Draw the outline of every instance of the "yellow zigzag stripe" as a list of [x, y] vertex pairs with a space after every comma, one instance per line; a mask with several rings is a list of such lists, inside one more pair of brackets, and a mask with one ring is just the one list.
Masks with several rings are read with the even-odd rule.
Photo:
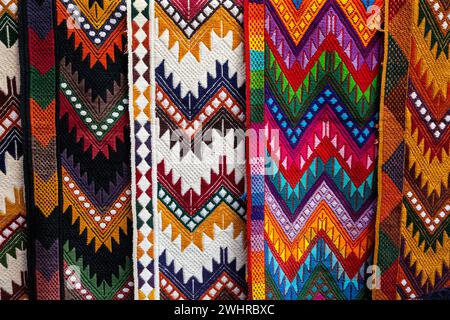
[[76, 6], [79, 8], [82, 13], [97, 30], [101, 28], [110, 17], [114, 11], [121, 2], [121, 0], [111, 0], [103, 1], [103, 9], [97, 2], [93, 2], [92, 7], [90, 4], [91, 0], [73, 0]]
[[34, 197], [35, 207], [39, 209], [44, 216], [47, 217], [55, 210], [55, 206], [58, 202], [58, 194], [57, 190], [58, 182], [58, 177], [57, 172], [54, 172], [52, 176], [47, 180], [43, 179], [36, 171], [33, 175], [34, 179]]
[[[72, 213], [72, 225], [79, 219], [79, 232], [80, 236], [87, 229], [87, 246], [94, 240], [95, 248], [96, 252], [103, 244], [112, 252], [112, 238], [117, 242], [115, 243], [120, 243], [120, 229], [127, 235], [127, 222], [128, 218], [131, 218], [131, 212], [130, 201], [120, 208], [117, 208], [113, 205], [105, 211], [109, 213], [111, 209], [115, 209], [117, 212], [104, 229], [101, 228], [98, 223], [95, 222], [89, 212], [89, 208], [86, 208], [79, 199], [81, 193], [77, 195], [74, 195], [72, 190], [63, 183], [63, 211], [66, 212], [69, 207], [71, 207]], [[76, 184], [74, 188], [80, 190]]]
[[[153, 287], [147, 296], [143, 291], [144, 290], [139, 289], [138, 292], [138, 300], [156, 300], [155, 297], [155, 289], [154, 291]], [[159, 281], [159, 280], [160, 279], [156, 280]]]
[[[209, 49], [211, 48], [211, 33], [213, 32], [222, 38], [231, 31], [233, 34], [233, 50], [243, 41], [242, 27], [228, 11], [221, 6], [214, 14], [214, 16], [207, 20], [194, 34], [190, 39], [187, 39], [183, 32], [179, 28], [172, 20], [168, 18], [163, 10], [158, 4], [155, 8], [158, 25], [158, 36], [160, 37], [167, 29], [169, 33], [169, 49], [172, 49], [175, 44], [179, 43], [179, 54], [178, 61], [180, 61], [188, 51], [200, 62], [200, 45], [202, 44]], [[225, 29], [227, 33], [223, 33]]]
[[[417, 272], [416, 276], [422, 271], [422, 279], [421, 286], [428, 280], [434, 285], [436, 276], [437, 275], [441, 276], [443, 273], [443, 269], [444, 265], [450, 268], [450, 239], [446, 231], [443, 232], [443, 245], [440, 244], [440, 241], [437, 241], [435, 251], [430, 247], [425, 251], [425, 241], [419, 247], [419, 234], [417, 231], [415, 236], [413, 236], [413, 223], [408, 227], [404, 226], [407, 225], [403, 222], [401, 233], [405, 240], [405, 256], [411, 252], [411, 264], [416, 263], [417, 267]], [[402, 219], [406, 222], [406, 209], [403, 205], [402, 210]]]
[[271, 213], [269, 208], [265, 205], [265, 232], [280, 258], [285, 262], [292, 256], [298, 262], [309, 249], [311, 244], [315, 239], [319, 232], [324, 231], [337, 249], [342, 257], [345, 259], [353, 252], [358, 258], [362, 258], [368, 249], [372, 248], [372, 238], [367, 236], [367, 232], [363, 232], [357, 240], [352, 240], [341, 226], [338, 220], [332, 210], [323, 200], [312, 214], [303, 228], [301, 233], [299, 233], [292, 243], [286, 236], [275, 217]]
[[[139, 261], [144, 254], [143, 246], [144, 242], [148, 242], [148, 248], [145, 253], [149, 256], [154, 260], [154, 256], [153, 243], [154, 233], [152, 228], [147, 237], [142, 234], [141, 230], [137, 229], [137, 242], [139, 245], [135, 247], [136, 251], [137, 261]], [[155, 300], [155, 292], [154, 288], [151, 288], [147, 295], [145, 291], [139, 288], [138, 293], [138, 300]], [[154, 280], [159, 282], [159, 279]]]
[[422, 185], [419, 187], [423, 188], [427, 183], [427, 191], [429, 196], [434, 191], [436, 191], [437, 195], [441, 196], [441, 186], [448, 188], [448, 177], [449, 173], [448, 168], [450, 168], [450, 157], [443, 148], [441, 151], [442, 162], [437, 157], [431, 158], [431, 150], [428, 150], [425, 154], [425, 142], [423, 138], [420, 142], [418, 137], [419, 133], [417, 128], [412, 133], [412, 116], [410, 111], [406, 107], [406, 124], [405, 141], [409, 148], [410, 159], [408, 165], [408, 169], [411, 169], [414, 164], [416, 165], [414, 178], [417, 179], [420, 174], [422, 179], [421, 181]]
[[[143, 243], [146, 239], [150, 244], [150, 246], [145, 253], [149, 255], [153, 260], [154, 256], [154, 251], [150, 249], [154, 246], [150, 240], [154, 239], [153, 238], [154, 231], [155, 230], [151, 229], [147, 237], [144, 235], [143, 234], [141, 230], [138, 230], [137, 233], [137, 242], [139, 243]], [[139, 246], [138, 245], [136, 254], [138, 259], [141, 258], [144, 253], [142, 246]]]
[[421, 87], [429, 88], [431, 85], [433, 89], [433, 98], [435, 98], [440, 92], [445, 99], [448, 95], [448, 89], [450, 85], [450, 60], [446, 58], [445, 54], [442, 54], [436, 59], [437, 46], [434, 46], [433, 50], [430, 50], [431, 36], [431, 32], [424, 38], [425, 19], [420, 26], [414, 24], [412, 33], [417, 49], [415, 52], [416, 55], [411, 55], [411, 65], [415, 66], [420, 62], [420, 71], [421, 79], [426, 79], [426, 83], [420, 83]]
[[133, 112], [133, 119], [138, 119], [139, 114], [143, 112], [145, 112], [146, 116], [150, 117], [150, 110], [146, 110], [146, 108], [150, 107], [150, 85], [143, 91], [142, 91], [135, 85], [134, 84], [132, 88], [133, 90], [133, 96], [136, 97], [144, 96], [147, 100], [147, 101], [144, 107], [140, 107], [136, 102], [136, 99], [133, 100], [134, 105]]
[[170, 224], [172, 227], [172, 236], [171, 240], [174, 241], [179, 236], [181, 236], [181, 246], [183, 251], [189, 244], [193, 243], [203, 251], [203, 236], [204, 234], [213, 239], [214, 237], [214, 225], [219, 226], [223, 231], [232, 224], [234, 225], [234, 232], [233, 237], [236, 239], [246, 227], [246, 223], [237, 215], [235, 211], [226, 204], [222, 202], [193, 232], [190, 232], [165, 205], [162, 201], [158, 201], [158, 207], [161, 211], [162, 227], [163, 232]]
[[[14, 187], [14, 198], [15, 202], [11, 201], [8, 197], [4, 197], [5, 203], [5, 211], [0, 210], [0, 217], [3, 216], [8, 216], [12, 217], [20, 215], [25, 213], [24, 190], [24, 189], [19, 187], [19, 188]], [[0, 230], [4, 228], [10, 222], [5, 219], [0, 219]]]
[[[292, 2], [287, 2], [283, 0], [272, 0], [270, 1], [289, 32], [296, 45], [298, 44], [310, 26], [314, 21], [321, 8], [326, 4], [328, 0], [315, 0], [305, 1], [301, 4], [300, 9], [297, 10]], [[377, 30], [371, 30], [368, 23], [364, 6], [363, 5], [357, 6], [354, 1], [346, 0], [337, 0], [338, 3], [345, 15], [347, 20], [351, 22], [353, 28], [358, 35], [362, 43], [366, 46], [374, 35]]]

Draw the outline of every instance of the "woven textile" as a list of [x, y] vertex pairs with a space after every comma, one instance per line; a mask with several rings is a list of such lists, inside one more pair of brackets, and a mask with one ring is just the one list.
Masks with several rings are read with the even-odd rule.
[[63, 300], [190, 300], [235, 299], [266, 300], [444, 299], [450, 295], [450, 4], [447, 0], [4, 0], [0, 2], [0, 300], [14, 299]]
[[245, 269], [246, 261], [245, 221], [246, 215], [244, 194], [245, 184], [245, 137], [244, 133], [245, 117], [245, 74], [243, 32], [243, 2], [238, 0], [154, 1], [133, 0], [131, 6], [131, 62], [133, 70], [133, 109], [135, 138], [134, 151], [136, 198], [136, 268], [137, 296], [141, 299], [242, 299], [246, 297]]
[[382, 35], [369, 23], [380, 9], [383, 1], [337, 0], [277, 0], [269, 1], [249, 0], [247, 4], [247, 32], [249, 63], [248, 78], [250, 127], [255, 131], [250, 140], [249, 169], [251, 180], [249, 187], [249, 209], [251, 241], [249, 268], [250, 296], [254, 299], [360, 299], [366, 295], [367, 268], [372, 262], [375, 207], [376, 131], [378, 99], [380, 90], [380, 61], [382, 57]]
[[18, 38], [18, 0], [3, 1], [0, 7], [0, 300], [18, 299], [25, 298], [26, 278], [26, 232], [23, 172], [23, 151], [22, 147], [23, 137], [19, 104], [19, 82], [20, 76]]
[[377, 245], [374, 262], [380, 267], [381, 277], [379, 290], [374, 290], [373, 299], [385, 299], [444, 298], [450, 287], [450, 187], [450, 159], [449, 155], [450, 141], [450, 64], [449, 55], [450, 33], [450, 2], [443, 0], [408, 0], [404, 1], [389, 1], [386, 11], [386, 64], [381, 105], [379, 181], [379, 208], [377, 220]]
[[128, 30], [129, 62], [129, 88], [131, 135], [131, 150], [133, 200], [134, 236], [134, 273], [136, 280], [135, 297], [141, 299], [155, 299], [155, 290], [154, 235], [152, 189], [154, 178], [152, 174], [152, 150], [151, 146], [152, 128], [151, 120], [155, 118], [154, 105], [149, 103], [154, 97], [151, 97], [151, 81], [154, 87], [154, 74], [151, 70], [150, 48], [151, 44], [150, 34], [151, 30], [150, 17], [151, 3], [145, 0], [128, 1]]
[[98, 0], [24, 0], [22, 7], [23, 66], [26, 77], [22, 78], [27, 134], [27, 200], [30, 229], [30, 251], [29, 268], [32, 297], [38, 299], [123, 299], [132, 298], [133, 287], [131, 251], [131, 203], [129, 151], [129, 124], [127, 95], [126, 16], [126, 2], [119, 0], [106, 1]]

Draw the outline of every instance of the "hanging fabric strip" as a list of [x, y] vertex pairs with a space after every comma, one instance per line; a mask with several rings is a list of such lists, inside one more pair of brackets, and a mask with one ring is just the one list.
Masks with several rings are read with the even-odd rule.
[[375, 259], [381, 278], [373, 295], [373, 299], [406, 299], [443, 297], [450, 286], [450, 169], [450, 129], [450, 63], [449, 56], [450, 34], [448, 27], [450, 23], [450, 2], [442, 0], [409, 0], [399, 2], [389, 1], [386, 10], [386, 49], [381, 106], [379, 176], [379, 194]]
[[3, 1], [0, 11], [0, 300], [13, 300], [26, 298], [27, 247], [26, 238], [26, 215], [24, 197], [23, 152], [23, 135], [19, 92], [20, 82], [19, 51], [18, 34], [19, 30], [18, 11], [18, 0]]
[[264, 18], [265, 8], [264, 1], [250, 0], [245, 2], [245, 26], [247, 90], [246, 110], [247, 120], [246, 124], [249, 131], [247, 138], [247, 191], [248, 195], [247, 200], [248, 238], [249, 242], [248, 257], [248, 274], [247, 278], [249, 290], [249, 298], [257, 300], [265, 299], [265, 280], [264, 243], [264, 191], [265, 157], [264, 96]]
[[247, 74], [249, 127], [255, 129], [250, 140], [248, 167], [251, 181], [248, 185], [249, 200], [250, 260], [249, 265], [250, 297], [254, 299], [362, 299], [369, 293], [366, 281], [370, 277], [373, 251], [376, 196], [376, 127], [378, 120], [378, 110], [383, 37], [376, 28], [383, 1], [313, 0], [302, 1], [282, 0], [273, 1], [247, 0], [246, 5], [246, 23], [249, 64]]
[[130, 156], [127, 79], [126, 36], [126, 8], [125, 1], [118, 0], [103, 2], [84, 0], [80, 1], [64, 0], [24, 0], [22, 6], [23, 41], [22, 50], [24, 74], [22, 81], [27, 138], [26, 149], [28, 156], [26, 161], [28, 214], [30, 225], [30, 249], [29, 262], [32, 298], [41, 299], [125, 299], [133, 297], [133, 285], [131, 251], [132, 225], [131, 221]]
[[30, 297], [37, 299], [60, 299], [61, 274], [59, 268], [60, 258], [59, 241], [60, 211], [58, 199], [59, 187], [58, 182], [56, 146], [56, 90], [54, 29], [53, 24], [54, 13], [50, 0], [39, 1], [33, 0], [22, 0], [21, 5], [21, 43], [22, 69], [21, 86], [23, 109], [24, 142], [27, 215], [29, 228], [29, 257], [28, 261], [30, 288]]
[[155, 26], [149, 19], [153, 16], [154, 2], [145, 0], [130, 0], [128, 4], [128, 32], [129, 64], [129, 86], [131, 133], [131, 155], [132, 175], [134, 238], [133, 236], [134, 273], [136, 281], [135, 291], [135, 298], [142, 300], [153, 300], [158, 295], [155, 291], [155, 277], [157, 265], [155, 261], [155, 233], [153, 204], [155, 204], [152, 185], [154, 181], [152, 166], [152, 158], [153, 154], [151, 140], [153, 134], [151, 130], [155, 127], [151, 122], [155, 120], [154, 105], [154, 72], [152, 68], [150, 52], [151, 44], [154, 37], [150, 36]]
[[130, 61], [133, 69], [133, 99], [132, 104], [136, 137], [133, 149], [136, 198], [136, 272], [137, 294], [139, 299], [244, 299], [246, 295], [245, 269], [246, 255], [245, 148], [245, 74], [243, 32], [243, 5], [241, 1], [172, 1], [162, 0], [142, 2], [137, 0], [132, 2], [131, 26], [132, 36]]

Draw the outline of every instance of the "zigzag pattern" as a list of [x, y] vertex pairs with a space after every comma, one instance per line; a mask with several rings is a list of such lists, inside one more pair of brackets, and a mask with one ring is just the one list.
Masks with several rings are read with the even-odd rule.
[[382, 1], [303, 1], [282, 0], [266, 2], [247, 1], [249, 51], [248, 88], [250, 95], [248, 110], [251, 128], [257, 131], [266, 129], [249, 140], [249, 165], [251, 198], [249, 202], [251, 239], [249, 276], [252, 299], [360, 299], [366, 297], [366, 269], [371, 263], [373, 248], [373, 232], [375, 207], [376, 129], [378, 118], [376, 108], [380, 86], [379, 76], [382, 51], [380, 34], [367, 23], [372, 9], [382, 5]]
[[[52, 21], [54, 14], [50, 1], [25, 0], [22, 4], [21, 20], [26, 28], [21, 34], [22, 54], [26, 63], [23, 67], [27, 76], [22, 78], [23, 107], [26, 112], [26, 134], [29, 138], [25, 150], [25, 171], [27, 190], [26, 195], [27, 215], [33, 236], [30, 240], [29, 250], [31, 258], [28, 262], [30, 278], [30, 298], [43, 299], [60, 299], [60, 277], [58, 264], [60, 260], [57, 237], [59, 230], [58, 175], [56, 141], [56, 123], [51, 119], [56, 119], [56, 82], [55, 47], [54, 31]], [[38, 224], [38, 228], [31, 228]]]
[[[121, 300], [135, 297], [139, 299], [367, 299], [371, 264], [382, 272], [371, 297], [375, 299], [431, 299], [445, 294], [450, 285], [450, 60], [450, 4], [444, 0], [383, 1], [379, 0], [129, 0], [22, 0], [19, 14], [17, 0], [4, 0], [0, 5], [0, 223], [0, 300], [27, 298], [27, 285], [33, 299]], [[384, 62], [381, 33], [376, 29], [384, 5], [386, 23]], [[24, 62], [19, 94], [18, 45]], [[18, 14], [25, 28], [17, 29]], [[378, 132], [380, 136], [380, 152], [377, 158]], [[376, 109], [381, 95], [381, 113]]]
[[126, 65], [126, 1], [64, 1], [57, 1], [57, 35], [61, 48], [59, 52], [59, 117], [61, 122], [58, 131], [61, 143], [59, 154], [62, 182], [63, 223], [66, 228], [62, 238], [64, 245], [64, 272], [80, 270], [77, 281], [74, 285], [75, 290], [67, 290], [67, 298], [86, 299], [126, 299], [132, 297], [131, 234], [131, 192], [130, 185], [128, 101]]
[[124, 1], [82, 1], [60, 0], [53, 6], [51, 1], [37, 2], [29, 0], [24, 11], [24, 20], [29, 27], [25, 40], [30, 77], [23, 82], [29, 95], [27, 102], [31, 108], [28, 117], [29, 133], [33, 142], [28, 146], [33, 157], [28, 161], [30, 173], [35, 177], [30, 187], [29, 200], [32, 213], [34, 261], [30, 262], [33, 271], [36, 299], [128, 299], [132, 296], [131, 233], [131, 201], [129, 151], [129, 130], [126, 64], [126, 6]]
[[386, 120], [382, 131], [380, 157], [380, 196], [378, 218], [379, 229], [377, 240], [376, 260], [381, 269], [381, 286], [373, 295], [373, 299], [412, 299], [431, 296], [450, 285], [450, 190], [449, 186], [450, 178], [450, 129], [450, 104], [449, 100], [450, 86], [449, 34], [448, 29], [450, 10], [449, 2], [434, 0], [415, 0], [395, 6], [390, 6], [387, 11], [387, 49], [389, 53], [385, 59], [387, 66], [384, 81], [386, 85], [382, 111]]
[[[130, 59], [134, 72], [133, 84], [134, 97], [132, 102], [136, 137], [134, 148], [136, 200], [137, 240], [137, 295], [139, 299], [242, 299], [246, 297], [245, 278], [246, 256], [245, 248], [244, 153], [244, 103], [243, 18], [243, 7], [241, 1], [220, 0], [208, 1], [145, 1], [135, 0], [132, 4], [131, 22], [133, 43], [129, 44], [134, 56]], [[151, 47], [143, 42], [150, 38]]]
[[19, 80], [20, 81], [18, 37], [18, 0], [3, 1], [0, 7], [0, 146], [0, 300], [22, 299], [27, 298], [26, 288], [27, 284], [26, 279], [27, 272], [26, 259], [27, 252], [26, 247], [27, 243], [25, 230], [26, 226], [25, 216], [23, 162], [23, 134], [20, 107]]

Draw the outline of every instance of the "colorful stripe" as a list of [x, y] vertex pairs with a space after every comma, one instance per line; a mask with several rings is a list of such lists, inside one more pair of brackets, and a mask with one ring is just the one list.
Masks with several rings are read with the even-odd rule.
[[380, 87], [379, 78], [382, 53], [382, 36], [371, 24], [371, 12], [381, 8], [381, 1], [310, 0], [306, 1], [279, 0], [275, 1], [247, 1], [247, 33], [249, 56], [248, 78], [250, 127], [264, 130], [255, 144], [250, 141], [249, 167], [251, 200], [249, 199], [251, 241], [249, 271], [251, 298], [256, 299], [360, 299], [366, 295], [367, 267], [371, 265], [373, 249], [373, 219], [375, 212], [376, 127], [378, 119], [377, 106]]
[[23, 135], [20, 105], [20, 82], [18, 27], [18, 0], [13, 0], [4, 1], [0, 7], [0, 149], [0, 300], [13, 300], [26, 298], [26, 275], [27, 269], [26, 260], [27, 252], [26, 248], [27, 244], [24, 193], [23, 158]]
[[[450, 130], [450, 65], [449, 54], [450, 4], [445, 0], [79, 0], [21, 0], [19, 13], [17, 0], [4, 0], [0, 6], [0, 247], [0, 300], [28, 298], [42, 300], [162, 300], [250, 299], [254, 300], [339, 299], [440, 299], [447, 296], [450, 285]], [[382, 13], [385, 21], [383, 46]]]
[[450, 159], [449, 155], [450, 141], [450, 65], [449, 54], [450, 34], [448, 27], [450, 20], [450, 5], [449, 1], [429, 0], [410, 0], [397, 3], [390, 2], [386, 11], [386, 52], [381, 107], [379, 177], [379, 193], [375, 261], [380, 270], [379, 288], [373, 292], [373, 299], [411, 299], [420, 298], [429, 299], [443, 297], [450, 286]]
[[[246, 257], [245, 234], [245, 161], [245, 112], [243, 44], [243, 6], [241, 1], [171, 1], [162, 0], [153, 2], [133, 1], [133, 37], [137, 40], [131, 46], [133, 57], [131, 61], [137, 77], [133, 82], [135, 96], [133, 100], [135, 130], [138, 134], [135, 143], [136, 184], [137, 256], [136, 281], [139, 287], [137, 291], [138, 299], [244, 299], [246, 295], [245, 273]], [[150, 68], [150, 80], [144, 81], [136, 74]], [[148, 38], [153, 47], [140, 43]], [[151, 87], [149, 96], [141, 97]]]
[[130, 187], [128, 95], [127, 89], [126, 22], [126, 6], [124, 0], [107, 1], [72, 0], [44, 1], [26, 0], [24, 6], [24, 58], [27, 77], [23, 80], [28, 129], [28, 146], [31, 155], [26, 166], [32, 179], [27, 190], [29, 209], [32, 254], [29, 262], [34, 299], [78, 299], [83, 300], [132, 298], [133, 286], [131, 251], [131, 191]]

